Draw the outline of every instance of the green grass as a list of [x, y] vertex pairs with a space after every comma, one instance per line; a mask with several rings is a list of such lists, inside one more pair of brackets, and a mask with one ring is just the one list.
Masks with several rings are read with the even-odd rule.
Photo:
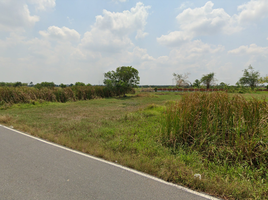
[[[16, 104], [4, 110], [0, 110], [0, 124], [8, 126], [12, 126], [17, 129], [47, 140], [87, 153], [154, 175], [168, 181], [189, 187], [198, 191], [202, 191], [220, 197], [228, 199], [268, 199], [267, 181], [258, 177], [258, 171], [241, 164], [218, 163], [210, 160], [197, 150], [190, 150], [184, 146], [170, 147], [163, 145], [161, 130], [162, 130], [163, 116], [167, 107], [182, 99], [181, 93], [172, 93], [164, 92], [162, 93], [139, 93], [131, 95], [125, 98], [94, 99], [86, 101], [68, 102], [64, 103], [46, 102], [38, 102], [26, 104]], [[193, 178], [196, 173], [202, 174], [202, 180]], [[256, 94], [252, 94], [257, 98], [262, 98]], [[246, 97], [250, 100], [250, 95]]]

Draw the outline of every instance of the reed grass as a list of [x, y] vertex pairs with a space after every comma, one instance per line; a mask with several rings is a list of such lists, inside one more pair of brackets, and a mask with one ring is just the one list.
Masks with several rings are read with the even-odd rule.
[[227, 93], [221, 92], [214, 92], [212, 93], [193, 93], [185, 94], [180, 102], [173, 103], [168, 105], [162, 121], [162, 142], [166, 145], [171, 147], [175, 150], [180, 146], [196, 151], [201, 152], [204, 157], [209, 160], [221, 164], [226, 164], [230, 165], [237, 164], [247, 166], [253, 169], [258, 169], [260, 176], [268, 181], [268, 121], [268, 105], [266, 99], [260, 100], [254, 98], [247, 100], [243, 97], [239, 95], [235, 95], [230, 98]]
[[46, 87], [38, 88], [28, 87], [0, 87], [0, 107], [7, 104], [26, 103], [30, 103], [34, 101], [41, 100], [51, 102], [60, 102], [64, 103], [68, 101], [85, 100], [93, 99], [98, 98], [105, 98], [112, 97], [118, 94], [111, 89], [103, 86], [76, 86], [65, 88], [50, 88]]

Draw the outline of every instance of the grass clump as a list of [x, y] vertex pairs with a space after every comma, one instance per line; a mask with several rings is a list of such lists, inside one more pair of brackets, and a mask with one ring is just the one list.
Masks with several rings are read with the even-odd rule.
[[230, 98], [227, 93], [219, 92], [211, 93], [195, 93], [185, 94], [180, 102], [168, 105], [162, 125], [162, 140], [164, 144], [175, 149], [180, 146], [203, 153], [203, 157], [211, 161], [224, 165], [242, 165], [258, 172], [257, 175], [267, 182], [268, 180], [268, 134], [268, 103], [264, 100], [258, 100], [254, 98], [247, 100], [243, 97], [239, 95], [235, 95]]
[[12, 119], [12, 117], [8, 115], [0, 115], [0, 125], [2, 123], [6, 124], [10, 122]]

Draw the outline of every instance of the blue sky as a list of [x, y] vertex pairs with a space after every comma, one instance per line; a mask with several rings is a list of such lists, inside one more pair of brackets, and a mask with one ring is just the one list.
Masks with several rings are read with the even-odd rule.
[[95, 84], [103, 84], [103, 74], [120, 66], [131, 66], [138, 69], [142, 85], [169, 85], [174, 83], [172, 73], [190, 73], [189, 78], [191, 82], [210, 72], [214, 72], [219, 83], [235, 84], [243, 74], [242, 70], [251, 65], [265, 77], [268, 73], [268, 0], [225, 0], [205, 1], [201, 0], [191, 1], [122, 0], [0, 0], [0, 81], [9, 82], [35, 82], [52, 81], [56, 83], [70, 83], [81, 82]]

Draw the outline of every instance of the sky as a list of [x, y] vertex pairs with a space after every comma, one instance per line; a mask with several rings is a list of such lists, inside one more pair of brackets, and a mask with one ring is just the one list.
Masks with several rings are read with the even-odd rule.
[[0, 0], [0, 82], [10, 82], [39, 83], [43, 81], [67, 84], [81, 82], [93, 84], [103, 84], [104, 73], [113, 70], [121, 66], [131, 66], [139, 71], [140, 85], [174, 85], [173, 73], [180, 74], [190, 73], [188, 80], [192, 82], [213, 71], [218, 84], [222, 82], [233, 85], [243, 76], [243, 70], [250, 65], [263, 76], [268, 75], [268, 0], [214, 0], [210, 1], [202, 0], [183, 1], [177, 0], [145, 0], [141, 1], [131, 0]]

